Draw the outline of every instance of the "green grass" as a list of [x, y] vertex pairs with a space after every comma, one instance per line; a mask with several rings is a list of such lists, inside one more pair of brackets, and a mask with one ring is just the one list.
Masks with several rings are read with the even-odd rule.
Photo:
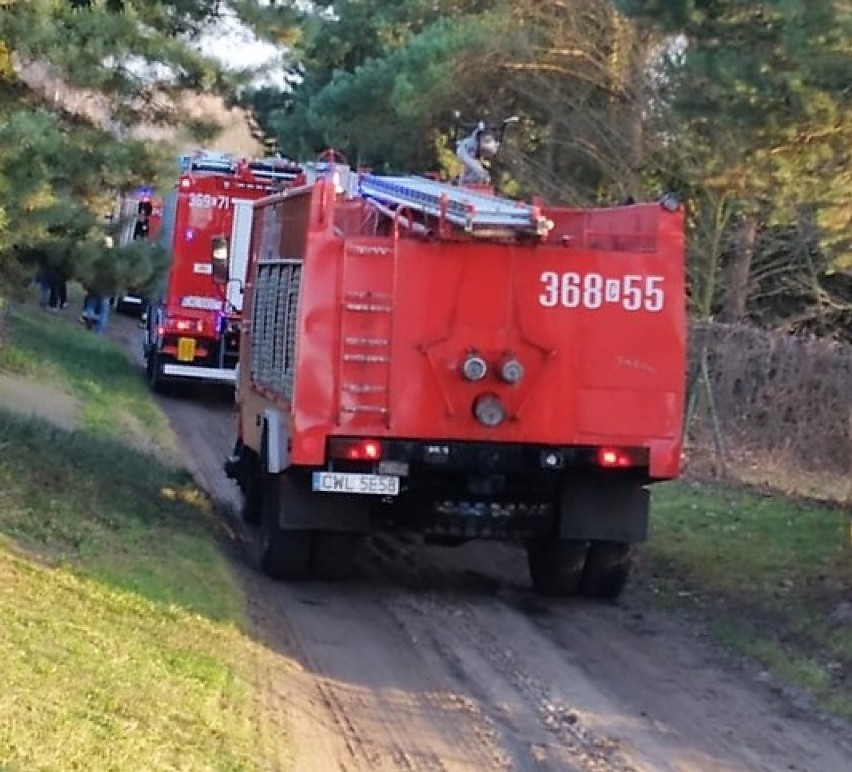
[[19, 313], [13, 320], [13, 346], [3, 349], [1, 370], [14, 370], [26, 378], [48, 378], [79, 396], [86, 418], [79, 430], [69, 432], [37, 418], [26, 418], [0, 411], [0, 770], [249, 770], [258, 768], [252, 724], [250, 663], [258, 649], [244, 634], [244, 597], [219, 547], [209, 505], [186, 473], [130, 443], [121, 427], [103, 420], [108, 399], [116, 398], [129, 415], [137, 416], [150, 437], [167, 425], [154, 404], [130, 377], [131, 369], [118, 348], [68, 325]]
[[651, 537], [643, 552], [649, 568], [656, 574], [664, 601], [676, 607], [686, 603], [705, 614], [718, 638], [730, 647], [753, 658], [785, 680], [805, 689], [823, 708], [852, 719], [852, 622], [848, 617], [852, 595], [852, 536], [848, 509], [804, 502], [747, 488], [682, 482], [657, 487], [654, 497]]
[[69, 392], [80, 400], [83, 406], [82, 426], [100, 434], [118, 434], [147, 445], [170, 447], [167, 421], [151, 399], [144, 383], [117, 344], [76, 327], [56, 315], [34, 310], [18, 310], [9, 314], [10, 326], [8, 338], [0, 349], [0, 371], [38, 380], [65, 384]]

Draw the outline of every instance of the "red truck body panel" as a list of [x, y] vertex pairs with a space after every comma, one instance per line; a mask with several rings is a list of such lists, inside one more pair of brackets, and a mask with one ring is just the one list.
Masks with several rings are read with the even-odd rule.
[[[576, 446], [627, 446], [648, 449], [650, 479], [671, 479], [679, 473], [686, 345], [683, 216], [656, 203], [587, 211], [543, 207], [554, 228], [544, 240], [524, 243], [414, 238], [405, 232], [378, 234], [365, 201], [339, 199], [322, 179], [314, 185], [255, 203], [247, 305], [260, 261], [290, 258], [302, 261], [292, 398], [252, 383], [250, 353], [254, 322], [243, 327], [241, 382], [243, 435], [256, 433], [257, 416], [270, 404], [287, 411], [292, 464], [318, 467], [326, 463], [326, 441], [331, 435]], [[482, 394], [495, 395], [507, 409], [508, 421], [490, 429], [475, 419], [471, 405]], [[460, 376], [462, 361], [474, 351], [491, 366], [485, 379], [471, 383]], [[525, 372], [519, 383], [510, 385], [496, 376], [501, 360], [519, 360]]]
[[240, 182], [228, 176], [205, 172], [183, 174], [177, 184], [171, 247], [172, 258], [164, 300], [169, 313], [205, 320], [209, 324], [207, 336], [214, 336], [216, 318], [224, 310], [224, 289], [214, 283], [210, 258], [213, 240], [217, 235], [231, 239], [235, 200], [256, 200], [268, 195], [276, 187], [267, 183], [250, 183]]

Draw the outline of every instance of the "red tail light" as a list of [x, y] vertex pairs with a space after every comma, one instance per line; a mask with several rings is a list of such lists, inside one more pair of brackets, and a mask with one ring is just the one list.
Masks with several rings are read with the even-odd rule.
[[205, 325], [203, 319], [198, 319], [180, 318], [171, 316], [167, 316], [165, 320], [165, 328], [170, 331], [194, 333], [203, 333]]
[[597, 458], [598, 465], [604, 468], [624, 468], [646, 466], [648, 463], [648, 450], [643, 448], [602, 447], [598, 449]]
[[380, 442], [373, 439], [351, 438], [330, 438], [329, 443], [329, 456], [336, 459], [360, 461], [379, 461], [382, 457], [382, 446]]

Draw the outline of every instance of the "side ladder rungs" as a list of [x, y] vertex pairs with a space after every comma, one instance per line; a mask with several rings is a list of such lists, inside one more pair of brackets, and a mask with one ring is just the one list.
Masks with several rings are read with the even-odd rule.
[[349, 383], [342, 386], [343, 390], [350, 393], [359, 395], [385, 393], [387, 392], [387, 386], [364, 384]]
[[343, 362], [366, 364], [390, 364], [390, 357], [386, 356], [355, 353], [343, 353]]
[[344, 406], [340, 411], [344, 413], [355, 414], [368, 414], [389, 415], [389, 408], [378, 406], [365, 406]]
[[366, 303], [357, 303], [347, 302], [344, 306], [345, 310], [354, 312], [371, 313], [391, 313], [394, 309], [389, 305], [382, 305]]
[[374, 347], [382, 347], [386, 348], [390, 346], [390, 340], [385, 338], [364, 338], [348, 337], [344, 339], [344, 345], [349, 346]]

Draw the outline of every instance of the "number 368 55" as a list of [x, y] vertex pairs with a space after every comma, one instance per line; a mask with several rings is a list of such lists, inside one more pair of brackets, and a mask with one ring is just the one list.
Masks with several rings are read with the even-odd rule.
[[541, 274], [540, 279], [543, 290], [539, 296], [539, 301], [542, 306], [548, 308], [556, 307], [598, 309], [606, 305], [617, 305], [630, 312], [642, 311], [659, 312], [665, 307], [665, 294], [662, 276], [627, 275], [617, 278], [609, 278], [597, 273], [580, 274], [575, 272], [560, 273], [548, 271]]

